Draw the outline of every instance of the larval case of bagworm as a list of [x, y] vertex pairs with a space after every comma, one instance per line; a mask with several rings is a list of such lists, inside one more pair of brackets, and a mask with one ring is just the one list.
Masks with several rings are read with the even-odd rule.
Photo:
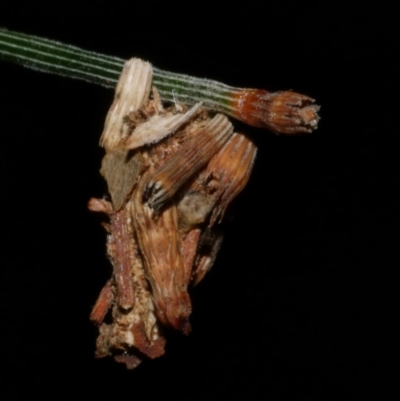
[[190, 332], [189, 319], [192, 309], [189, 293], [190, 286], [199, 283], [212, 265], [222, 241], [222, 233], [218, 226], [229, 204], [247, 183], [256, 153], [255, 144], [244, 135], [235, 133], [229, 120], [222, 114], [209, 116], [199, 103], [190, 108], [178, 103], [164, 109], [156, 88], [152, 86], [152, 66], [139, 59], [131, 59], [126, 63], [117, 86], [114, 101], [108, 113], [101, 141], [106, 153], [102, 162], [101, 173], [107, 182], [110, 199], [91, 199], [88, 206], [91, 210], [106, 213], [110, 221], [104, 225], [108, 232], [107, 251], [113, 267], [112, 276], [101, 291], [90, 317], [99, 327], [96, 357], [111, 355], [129, 368], [135, 368], [145, 356], [153, 358], [163, 355], [166, 341], [163, 335], [163, 327], [171, 327], [186, 334]]

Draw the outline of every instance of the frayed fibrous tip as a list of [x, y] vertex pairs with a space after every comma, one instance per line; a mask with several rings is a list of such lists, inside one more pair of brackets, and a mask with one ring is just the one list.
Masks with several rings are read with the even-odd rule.
[[310, 133], [317, 128], [318, 122], [320, 118], [318, 114], [320, 106], [314, 104], [315, 100], [307, 96], [290, 91], [270, 92], [264, 90], [252, 89], [245, 89], [235, 96], [235, 106], [237, 110], [235, 117], [248, 124], [254, 126], [268, 129], [276, 133], [289, 134], [293, 134]]

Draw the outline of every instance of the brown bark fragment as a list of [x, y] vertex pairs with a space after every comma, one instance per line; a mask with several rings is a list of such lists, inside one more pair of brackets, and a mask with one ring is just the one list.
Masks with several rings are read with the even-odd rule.
[[152, 343], [148, 339], [146, 335], [144, 327], [143, 322], [137, 322], [132, 326], [131, 330], [135, 339], [135, 344], [138, 349], [143, 353], [152, 359], [162, 356], [165, 352], [164, 348], [166, 342], [164, 338], [160, 337]]
[[103, 199], [91, 198], [88, 203], [88, 209], [91, 211], [95, 212], [99, 212], [108, 214], [108, 215], [112, 213], [113, 209], [111, 203]]
[[141, 193], [139, 189], [134, 195], [132, 213], [134, 223], [143, 257], [147, 276], [151, 284], [154, 300], [157, 307], [157, 315], [163, 323], [183, 332], [188, 332], [190, 328], [188, 318], [191, 312], [191, 303], [187, 291], [188, 287], [185, 277], [185, 273], [179, 245], [178, 224], [178, 219], [175, 206], [164, 209], [159, 216], [155, 216], [153, 210], [149, 208], [147, 204], [141, 202]]
[[112, 280], [108, 280], [107, 282], [101, 291], [97, 300], [93, 308], [90, 316], [90, 320], [99, 325], [102, 323], [106, 315], [111, 307], [114, 296], [112, 286]]
[[131, 267], [136, 257], [136, 251], [134, 242], [132, 241], [133, 233], [131, 225], [128, 219], [127, 212], [123, 208], [123, 210], [116, 212], [111, 215], [111, 231], [112, 233], [108, 241], [108, 252], [113, 262], [114, 271], [114, 275], [116, 283], [116, 293], [118, 305], [125, 310], [132, 308], [135, 302], [134, 290], [131, 278]]
[[207, 169], [210, 175], [218, 177], [219, 181], [215, 196], [218, 200], [216, 206], [213, 210], [210, 221], [210, 226], [214, 225], [216, 221], [220, 222], [225, 214], [226, 209], [231, 202], [243, 189], [247, 183], [251, 173], [256, 154], [256, 146], [249, 138], [241, 134], [235, 134], [225, 145], [215, 157], [211, 159]]

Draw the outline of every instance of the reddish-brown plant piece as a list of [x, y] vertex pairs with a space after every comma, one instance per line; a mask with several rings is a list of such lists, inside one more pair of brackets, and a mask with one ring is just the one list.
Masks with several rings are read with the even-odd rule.
[[317, 126], [319, 120], [318, 111], [320, 107], [314, 104], [315, 100], [307, 96], [290, 91], [272, 92], [256, 89], [245, 89], [235, 96], [233, 101], [236, 118], [250, 125], [268, 129], [276, 133], [290, 134], [307, 133], [311, 133]]

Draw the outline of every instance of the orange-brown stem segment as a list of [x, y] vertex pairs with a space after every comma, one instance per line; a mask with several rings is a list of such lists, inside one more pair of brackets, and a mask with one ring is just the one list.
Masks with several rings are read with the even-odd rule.
[[276, 133], [288, 134], [309, 133], [316, 129], [319, 120], [318, 111], [320, 107], [314, 104], [314, 99], [291, 91], [272, 92], [256, 89], [245, 89], [235, 94], [231, 104], [234, 110], [233, 113], [234, 117], [250, 125], [268, 129]]

